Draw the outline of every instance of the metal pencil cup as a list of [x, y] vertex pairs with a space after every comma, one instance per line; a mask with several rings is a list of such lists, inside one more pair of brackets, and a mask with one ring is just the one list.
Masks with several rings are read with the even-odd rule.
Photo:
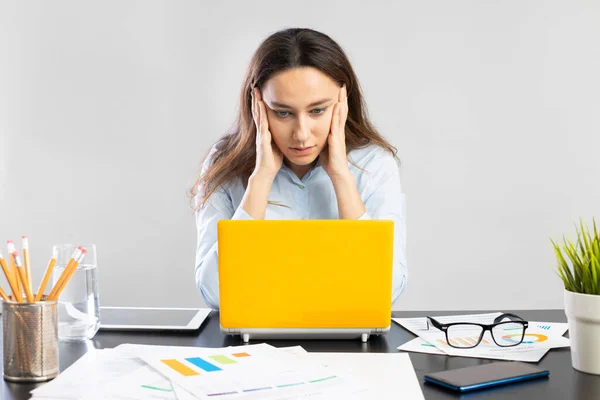
[[57, 301], [48, 301], [44, 301], [32, 303], [22, 303], [9, 301], [3, 302], [2, 316], [3, 320], [3, 344], [4, 380], [16, 382], [40, 382], [49, 380], [57, 376], [59, 371], [58, 331]]

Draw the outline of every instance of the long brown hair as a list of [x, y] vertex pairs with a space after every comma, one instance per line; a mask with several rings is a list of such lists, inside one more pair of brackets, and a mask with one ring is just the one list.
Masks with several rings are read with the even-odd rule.
[[325, 34], [311, 29], [292, 28], [276, 32], [263, 41], [255, 52], [248, 66], [240, 94], [240, 110], [231, 132], [222, 137], [216, 144], [214, 152], [210, 156], [210, 161], [196, 181], [190, 191], [192, 203], [199, 193], [201, 200], [195, 204], [200, 208], [217, 188], [240, 177], [246, 181], [255, 168], [256, 154], [256, 130], [251, 111], [251, 92], [254, 87], [260, 88], [276, 73], [299, 67], [314, 67], [327, 75], [341, 86], [346, 83], [348, 103], [348, 112], [345, 130], [347, 152], [372, 144], [378, 144], [396, 156], [396, 148], [381, 136], [369, 120], [358, 80], [344, 51], [335, 41]]

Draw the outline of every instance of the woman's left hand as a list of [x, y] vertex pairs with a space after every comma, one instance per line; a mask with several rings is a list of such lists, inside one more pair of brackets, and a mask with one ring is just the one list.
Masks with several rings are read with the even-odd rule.
[[339, 90], [338, 101], [334, 106], [332, 116], [331, 126], [327, 141], [328, 145], [322, 152], [320, 156], [321, 163], [323, 167], [332, 180], [345, 177], [349, 175], [350, 171], [348, 167], [346, 150], [345, 135], [345, 125], [348, 112], [348, 107], [346, 86], [345, 85]]

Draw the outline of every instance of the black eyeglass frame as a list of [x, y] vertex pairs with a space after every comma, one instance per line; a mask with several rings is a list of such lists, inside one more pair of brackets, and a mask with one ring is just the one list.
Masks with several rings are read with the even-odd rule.
[[[503, 313], [494, 319], [494, 324], [483, 324], [467, 322], [459, 322], [447, 323], [445, 324], [438, 321], [433, 317], [427, 316], [427, 328], [429, 331], [429, 323], [438, 329], [444, 332], [446, 337], [446, 343], [453, 348], [462, 349], [469, 349], [478, 346], [481, 342], [486, 331], [490, 331], [490, 334], [494, 342], [501, 347], [515, 347], [523, 342], [526, 330], [528, 326], [528, 321], [525, 320], [517, 315], [510, 313]], [[456, 346], [452, 345], [448, 336], [448, 328], [456, 325], [473, 325], [481, 327], [482, 329], [478, 339], [477, 343], [471, 346]], [[517, 323], [523, 325], [522, 335], [519, 341], [513, 344], [506, 345], [502, 345], [497, 342], [492, 329], [498, 326], [511, 323]], [[511, 321], [502, 321], [507, 318]]]

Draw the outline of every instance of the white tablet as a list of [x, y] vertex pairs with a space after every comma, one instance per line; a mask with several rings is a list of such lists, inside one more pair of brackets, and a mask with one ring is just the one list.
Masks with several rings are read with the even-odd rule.
[[164, 330], [189, 331], [198, 329], [211, 311], [209, 308], [156, 308], [134, 307], [100, 307], [100, 330]]

